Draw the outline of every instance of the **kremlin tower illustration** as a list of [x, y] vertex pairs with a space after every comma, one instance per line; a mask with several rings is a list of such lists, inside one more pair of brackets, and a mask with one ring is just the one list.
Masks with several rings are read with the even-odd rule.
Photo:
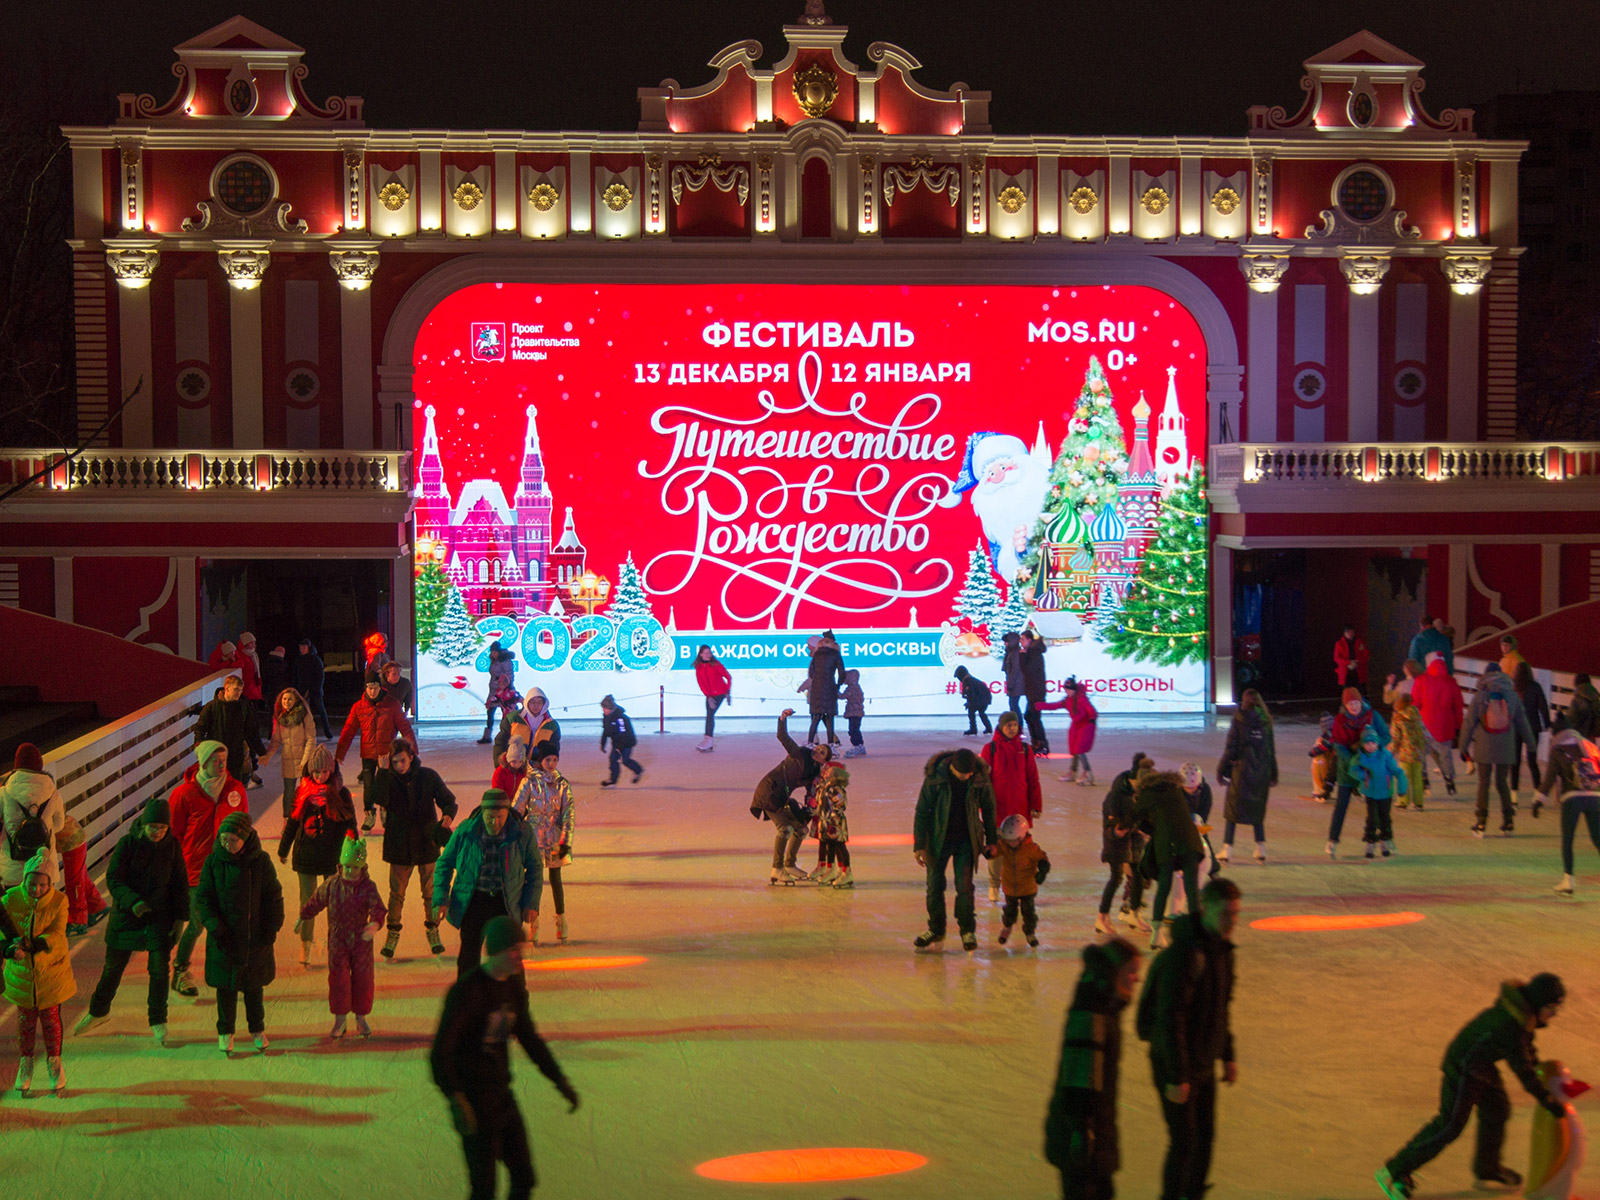
[[509, 504], [501, 484], [489, 478], [467, 481], [453, 504], [446, 486], [432, 404], [425, 408], [426, 425], [418, 471], [419, 484], [415, 502], [415, 537], [426, 537], [445, 547], [443, 562], [446, 575], [459, 590], [469, 613], [475, 618], [497, 615], [526, 616], [560, 610], [558, 596], [567, 580], [583, 574], [585, 550], [575, 533], [571, 507], [566, 509], [563, 533], [552, 545], [552, 497], [545, 479], [534, 406], [527, 407], [527, 425], [517, 485]]

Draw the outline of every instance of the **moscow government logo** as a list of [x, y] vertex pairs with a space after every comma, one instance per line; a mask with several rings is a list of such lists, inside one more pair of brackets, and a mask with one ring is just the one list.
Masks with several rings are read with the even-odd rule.
[[506, 351], [505, 326], [503, 322], [476, 322], [471, 324], [471, 346], [472, 356], [474, 360], [499, 362], [504, 360]]

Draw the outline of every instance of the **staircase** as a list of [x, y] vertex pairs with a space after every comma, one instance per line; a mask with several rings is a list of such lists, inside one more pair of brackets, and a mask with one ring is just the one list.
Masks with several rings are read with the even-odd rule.
[[104, 725], [94, 701], [45, 702], [41, 699], [39, 688], [32, 686], [0, 685], [0, 771], [9, 770], [19, 744], [31, 742], [45, 752], [74, 740]]

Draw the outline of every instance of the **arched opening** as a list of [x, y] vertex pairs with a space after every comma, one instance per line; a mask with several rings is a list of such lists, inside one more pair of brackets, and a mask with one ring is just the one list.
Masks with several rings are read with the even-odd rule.
[[803, 239], [832, 239], [834, 235], [834, 213], [831, 172], [828, 162], [820, 154], [806, 161], [801, 172], [800, 198], [801, 214], [801, 235]]

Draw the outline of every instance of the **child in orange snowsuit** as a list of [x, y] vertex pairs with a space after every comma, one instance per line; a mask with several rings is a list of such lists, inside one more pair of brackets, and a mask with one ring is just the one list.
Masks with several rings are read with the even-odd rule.
[[1028, 819], [1018, 813], [1006, 818], [1000, 827], [997, 854], [1000, 864], [1001, 885], [1006, 896], [1002, 916], [1003, 927], [998, 937], [999, 944], [1006, 944], [1013, 930], [1020, 910], [1024, 935], [1030, 947], [1038, 947], [1035, 900], [1039, 887], [1049, 869], [1048, 855], [1031, 839]]

